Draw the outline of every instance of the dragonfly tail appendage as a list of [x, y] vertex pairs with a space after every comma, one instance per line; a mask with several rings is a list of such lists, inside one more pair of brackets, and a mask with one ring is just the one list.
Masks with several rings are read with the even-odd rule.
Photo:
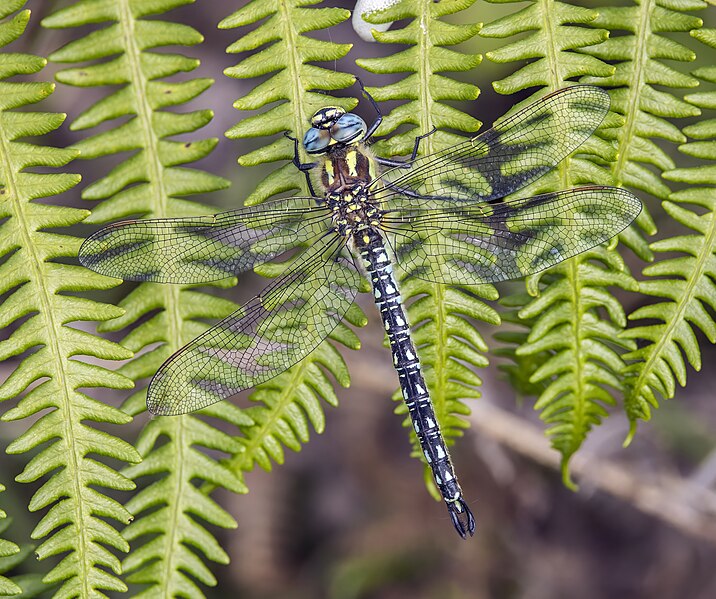
[[467, 539], [467, 535], [473, 536], [475, 531], [476, 525], [475, 519], [470, 509], [462, 498], [458, 498], [457, 500], [447, 503], [447, 508], [455, 528], [458, 533], [463, 539]]

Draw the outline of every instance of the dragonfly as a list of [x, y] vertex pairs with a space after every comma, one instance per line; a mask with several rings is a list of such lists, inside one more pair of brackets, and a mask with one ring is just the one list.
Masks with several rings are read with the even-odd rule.
[[196, 411], [271, 379], [306, 357], [336, 328], [351, 307], [365, 277], [368, 281], [388, 339], [399, 383], [419, 444], [457, 532], [464, 539], [475, 534], [475, 518], [464, 497], [434, 410], [400, 294], [398, 269], [420, 279], [447, 285], [477, 285], [517, 278], [543, 270], [611, 239], [628, 226], [642, 210], [640, 200], [627, 190], [611, 186], [591, 185], [521, 198], [511, 195], [548, 172], [590, 137], [610, 109], [609, 95], [597, 86], [577, 85], [556, 91], [502, 119], [487, 131], [429, 155], [418, 154], [421, 140], [435, 131], [416, 137], [411, 156], [402, 160], [377, 157], [368, 147], [382, 119], [377, 103], [360, 84], [364, 97], [370, 101], [377, 115], [369, 127], [361, 117], [333, 105], [315, 111], [301, 145], [314, 162], [301, 163], [298, 138], [294, 138], [294, 164], [304, 173], [310, 195], [276, 200], [208, 216], [124, 221], [104, 227], [85, 240], [78, 254], [83, 265], [100, 273], [125, 280], [181, 284], [201, 284], [225, 279], [269, 261], [279, 260], [285, 270], [260, 293], [171, 356], [152, 378], [147, 393], [148, 410], [157, 415], [176, 415]]

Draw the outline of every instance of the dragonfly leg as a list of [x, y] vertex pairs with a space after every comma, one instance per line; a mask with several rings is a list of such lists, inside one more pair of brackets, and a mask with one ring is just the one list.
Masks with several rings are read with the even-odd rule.
[[383, 116], [377, 103], [370, 93], [366, 90], [364, 85], [360, 79], [356, 77], [356, 80], [364, 97], [370, 102], [377, 115], [375, 120], [368, 129], [364, 137], [364, 141], [368, 142], [382, 122]]
[[433, 134], [438, 130], [434, 126], [431, 131], [425, 134], [416, 137], [413, 149], [411, 154], [407, 161], [401, 161], [379, 157], [375, 157], [376, 162], [384, 166], [402, 168], [408, 169], [412, 167], [412, 163], [417, 156], [421, 140]]
[[409, 159], [411, 162], [414, 161], [417, 156], [419, 148], [420, 143], [424, 138], [428, 137], [436, 132], [437, 128], [433, 126], [433, 129], [427, 133], [426, 133], [415, 138], [414, 147], [411, 155]]
[[[364, 137], [364, 141], [368, 142], [382, 122], [383, 116], [378, 104], [369, 92], [366, 90], [362, 80], [356, 77], [356, 80], [364, 97], [370, 102], [377, 115], [375, 120], [368, 129]], [[431, 131], [425, 134], [416, 137], [413, 150], [409, 160], [412, 161], [416, 158], [421, 140], [431, 135], [438, 130], [435, 126]], [[378, 159], [379, 163], [389, 166], [396, 166], [404, 168], [409, 168], [408, 164], [398, 161], [391, 161], [387, 159]]]
[[463, 539], [467, 539], [467, 534], [473, 537], [476, 525], [474, 515], [461, 497], [453, 501], [447, 503], [448, 510], [455, 528], [458, 533]]
[[311, 170], [317, 166], [317, 162], [306, 163], [302, 163], [300, 158], [298, 146], [298, 139], [292, 136], [287, 132], [285, 130], [284, 134], [288, 139], [294, 142], [294, 156], [292, 161], [298, 170], [304, 173], [306, 180], [309, 192], [312, 196], [317, 197], [313, 188], [309, 172]]
[[[387, 181], [383, 181], [384, 186], [408, 197], [424, 200], [430, 200], [449, 201], [455, 199], [451, 196], [437, 196], [422, 194], [410, 189], [399, 186]], [[408, 163], [400, 163], [403, 164], [410, 164]]]

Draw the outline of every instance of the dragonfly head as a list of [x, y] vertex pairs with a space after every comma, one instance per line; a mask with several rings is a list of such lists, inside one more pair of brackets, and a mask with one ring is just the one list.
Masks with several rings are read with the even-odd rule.
[[346, 113], [341, 107], [326, 107], [316, 111], [311, 120], [311, 127], [306, 133], [303, 139], [304, 147], [309, 154], [319, 154], [327, 152], [330, 146], [345, 145], [361, 140], [367, 131], [367, 126], [361, 117], [352, 113]]

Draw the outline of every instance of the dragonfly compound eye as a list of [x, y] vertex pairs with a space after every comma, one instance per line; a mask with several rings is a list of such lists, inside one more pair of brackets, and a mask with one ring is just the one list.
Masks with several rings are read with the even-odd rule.
[[365, 135], [367, 128], [365, 121], [357, 115], [350, 113], [346, 113], [330, 129], [332, 138], [338, 142], [343, 143], [347, 143], [359, 139]]
[[303, 143], [306, 152], [310, 154], [319, 153], [323, 152], [327, 147], [331, 140], [330, 132], [326, 129], [319, 129], [312, 127], [304, 134]]
[[345, 114], [345, 110], [342, 107], [330, 106], [321, 109], [316, 112], [311, 119], [311, 124], [314, 128], [321, 129], [329, 129]]

